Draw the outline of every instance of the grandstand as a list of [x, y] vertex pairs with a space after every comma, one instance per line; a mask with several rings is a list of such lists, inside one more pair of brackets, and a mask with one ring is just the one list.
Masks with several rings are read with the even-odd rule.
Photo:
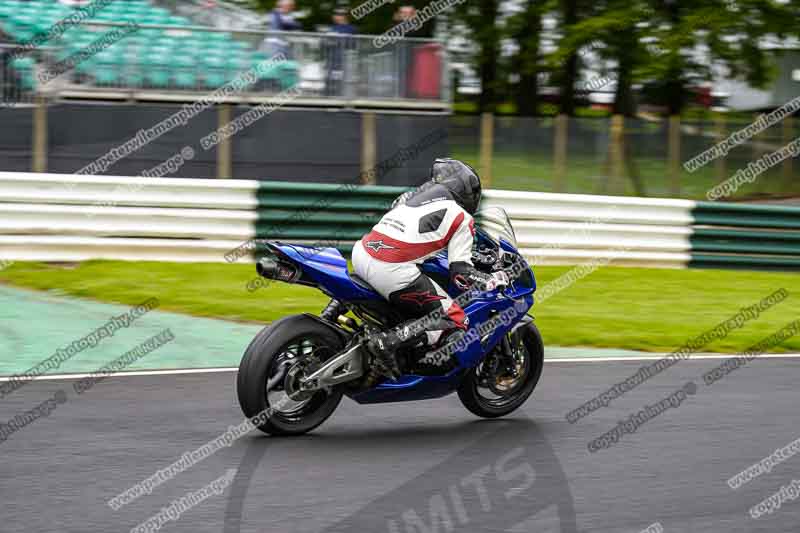
[[[120, 24], [135, 22], [141, 29], [77, 65], [75, 69], [66, 74], [66, 82], [93, 86], [190, 90], [218, 88], [238, 74], [266, 60], [265, 55], [244, 42], [233, 39], [230, 33], [221, 31], [193, 31], [190, 20], [142, 0], [116, 1], [98, 11], [83, 25], [72, 26], [42, 49], [43, 53], [26, 55], [12, 60], [12, 67], [17, 73], [25, 90], [36, 89], [34, 70], [37, 55], [42, 66], [64, 60], [86, 48], [108, 31]], [[18, 43], [29, 43], [39, 34], [46, 35], [50, 27], [69, 16], [74, 9], [53, 0], [35, 0], [31, 1], [1, 0], [0, 5], [0, 26], [5, 34]], [[280, 90], [296, 83], [297, 64], [286, 62], [261, 75], [265, 84], [272, 82]]]
[[[248, 90], [249, 94], [268, 96], [290, 87], [299, 87], [302, 97], [319, 100], [320, 105], [337, 105], [335, 100], [380, 100], [386, 103], [405, 101], [405, 107], [448, 108], [449, 102], [443, 47], [436, 41], [413, 39], [380, 49], [372, 45], [373, 36], [349, 36], [296, 32], [269, 32], [250, 29], [198, 26], [197, 21], [146, 0], [119, 0], [96, 5], [90, 18], [69, 27], [60, 35], [51, 29], [79, 9], [54, 0], [0, 0], [0, 38], [6, 42], [6, 73], [23, 92], [65, 97], [156, 100], [183, 95], [189, 100], [218, 88], [281, 51], [289, 58], [261, 72], [258, 81]], [[36, 75], [72, 58], [112, 31], [134, 22], [139, 29], [79, 62], [55, 80], [42, 85]]]

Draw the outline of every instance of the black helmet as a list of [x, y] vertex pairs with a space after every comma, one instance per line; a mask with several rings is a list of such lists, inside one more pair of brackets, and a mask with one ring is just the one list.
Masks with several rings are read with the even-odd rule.
[[472, 215], [477, 211], [481, 197], [481, 184], [479, 175], [471, 166], [456, 159], [444, 158], [435, 160], [431, 170], [431, 181], [444, 186], [452, 195], [455, 202]]

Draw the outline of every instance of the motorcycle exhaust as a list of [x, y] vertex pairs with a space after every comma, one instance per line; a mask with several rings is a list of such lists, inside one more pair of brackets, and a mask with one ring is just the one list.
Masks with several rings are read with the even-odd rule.
[[256, 266], [257, 273], [264, 278], [281, 281], [288, 283], [293, 283], [300, 277], [301, 271], [296, 265], [275, 260], [269, 257], [264, 257], [257, 261]]

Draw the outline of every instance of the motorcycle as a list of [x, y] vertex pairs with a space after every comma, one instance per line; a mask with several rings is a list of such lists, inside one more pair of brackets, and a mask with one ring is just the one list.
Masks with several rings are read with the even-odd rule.
[[[363, 280], [348, 271], [347, 261], [336, 248], [305, 246], [268, 241], [266, 254], [257, 261], [257, 273], [266, 279], [315, 287], [332, 299], [319, 316], [307, 313], [282, 318], [261, 330], [245, 351], [237, 374], [237, 394], [242, 411], [265, 433], [277, 435], [298, 435], [313, 430], [331, 416], [344, 394], [360, 404], [407, 401], [440, 398], [456, 391], [464, 407], [479, 417], [494, 418], [510, 414], [526, 401], [540, 380], [543, 364], [543, 341], [529, 312], [537, 285], [532, 270], [517, 249], [514, 231], [506, 212], [496, 207], [479, 212], [472, 258], [476, 268], [488, 273], [503, 270], [509, 273], [510, 284], [489, 291], [471, 290], [466, 293], [450, 284], [446, 252], [435, 255], [420, 265], [420, 269], [443, 287], [463, 306], [470, 330], [448, 337], [432, 359], [430, 347], [400, 349], [396, 355], [402, 374], [397, 380], [384, 377], [372, 355], [362, 346], [367, 338], [408, 321]], [[424, 328], [425, 318], [415, 323]]]

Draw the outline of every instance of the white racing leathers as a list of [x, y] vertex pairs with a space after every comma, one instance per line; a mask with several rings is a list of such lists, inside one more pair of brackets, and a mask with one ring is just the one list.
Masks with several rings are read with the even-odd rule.
[[445, 289], [420, 271], [418, 265], [441, 250], [447, 250], [451, 277], [458, 287], [465, 290], [475, 281], [485, 281], [485, 275], [475, 271], [471, 259], [474, 230], [474, 218], [458, 205], [441, 186], [402, 199], [408, 201], [393, 208], [354, 247], [352, 257], [354, 271], [409, 318], [420, 318], [439, 308], [443, 309], [450, 322], [433, 331], [428, 331], [428, 342], [433, 345], [439, 338], [443, 330], [454, 327], [466, 329], [466, 319], [463, 309], [449, 297]]

